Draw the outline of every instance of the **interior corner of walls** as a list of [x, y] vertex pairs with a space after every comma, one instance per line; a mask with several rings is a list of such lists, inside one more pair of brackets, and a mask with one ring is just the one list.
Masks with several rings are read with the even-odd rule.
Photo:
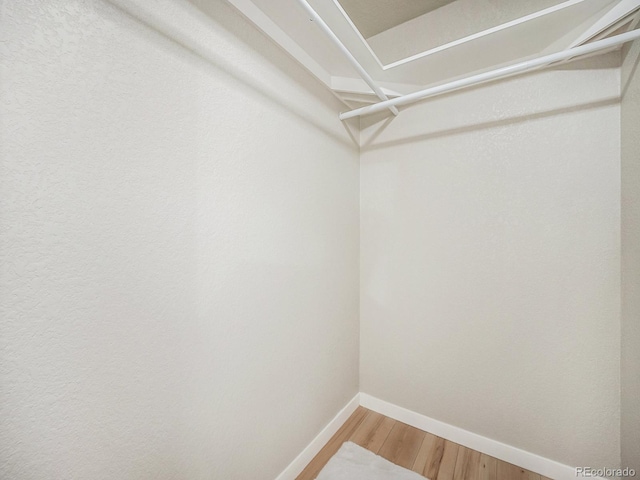
[[622, 60], [620, 70], [620, 95], [622, 99], [625, 96], [634, 77], [639, 76], [638, 72], [640, 69], [640, 41], [636, 41], [625, 47], [621, 53]]
[[[361, 149], [361, 128], [358, 119], [353, 118], [345, 120], [341, 120], [337, 117], [336, 121], [340, 122], [351, 138], [357, 150], [358, 154], [358, 162], [360, 159], [359, 157]], [[346, 111], [344, 108], [342, 111]]]

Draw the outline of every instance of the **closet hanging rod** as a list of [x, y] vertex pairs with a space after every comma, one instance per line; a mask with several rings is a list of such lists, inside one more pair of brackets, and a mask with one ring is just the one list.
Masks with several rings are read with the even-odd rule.
[[[388, 96], [381, 90], [368, 73], [346, 47], [324, 21], [310, 5], [306, 0], [298, 0], [298, 2], [312, 18], [314, 22], [333, 42], [345, 56], [361, 77], [379, 98], [380, 100], [385, 101], [389, 100]], [[391, 105], [382, 109], [388, 109], [395, 115], [399, 114], [396, 107]]]
[[380, 102], [372, 105], [359, 108], [339, 114], [339, 119], [345, 120], [353, 117], [375, 113], [393, 106], [406, 105], [427, 98], [486, 82], [500, 79], [509, 76], [525, 73], [534, 69], [564, 60], [572, 61], [574, 57], [592, 53], [619, 45], [640, 38], [640, 30], [634, 30], [622, 34], [569, 49], [511, 65], [461, 79], [401, 96], [393, 99]]

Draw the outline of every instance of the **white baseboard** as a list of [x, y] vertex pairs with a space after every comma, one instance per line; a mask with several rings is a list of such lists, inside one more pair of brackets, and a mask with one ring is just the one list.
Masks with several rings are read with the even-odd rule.
[[[555, 480], [577, 480], [575, 468], [468, 431], [412, 411], [361, 392], [356, 395], [329, 423], [293, 461], [292, 461], [275, 480], [294, 480], [326, 444], [356, 409], [359, 405], [387, 416], [394, 419], [464, 446], [526, 469]], [[607, 480], [600, 477], [591, 477], [591, 480]]]
[[537, 473], [555, 480], [576, 480], [576, 469], [560, 463], [497, 441], [448, 424], [379, 399], [361, 392], [360, 397], [360, 404], [364, 407], [382, 414], [404, 423], [480, 452]]
[[360, 404], [360, 394], [358, 393], [347, 404], [311, 442], [283, 471], [275, 480], [294, 480], [328, 442], [331, 438], [346, 421], [357, 408]]

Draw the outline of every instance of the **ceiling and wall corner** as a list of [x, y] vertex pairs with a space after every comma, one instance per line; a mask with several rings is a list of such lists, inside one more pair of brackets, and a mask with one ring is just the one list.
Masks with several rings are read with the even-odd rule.
[[[609, 5], [611, 1], [571, 1], [541, 0], [530, 2], [513, 2], [506, 0], [456, 0], [426, 15], [422, 15], [368, 39], [369, 44], [385, 64], [391, 63], [399, 60], [484, 31], [548, 10], [553, 13], [535, 18], [506, 30], [487, 37], [488, 45], [506, 55], [508, 61], [525, 55], [519, 54], [517, 50], [539, 52], [562, 32], [566, 32], [582, 20], [590, 18]], [[482, 56], [487, 65], [491, 65], [490, 52], [473, 43], [466, 48], [472, 48], [476, 55]], [[506, 46], [510, 51], [502, 51]], [[468, 72], [475, 71], [470, 67]], [[558, 9], [566, 4], [566, 8]]]
[[[324, 84], [348, 102], [359, 102], [363, 99], [352, 95], [371, 95], [371, 90], [319, 28], [310, 28], [309, 18], [301, 4], [308, 3], [317, 13], [387, 95], [395, 96], [413, 92], [454, 79], [485, 71], [539, 55], [563, 50], [572, 44], [578, 45], [587, 41], [578, 39], [608, 17], [620, 18], [640, 7], [639, 0], [541, 0], [534, 2], [472, 2], [465, 0], [454, 1], [367, 38], [357, 28], [358, 18], [352, 19], [346, 9], [354, 9], [357, 2], [344, 4], [334, 0], [228, 0], [304, 65], [311, 58], [310, 68]], [[373, 2], [368, 13], [375, 20], [394, 17], [393, 6], [387, 2]]]
[[340, 3], [362, 34], [367, 39], [420, 16], [428, 13], [454, 2], [454, 0], [425, 0], [418, 2], [410, 0], [340, 0]]

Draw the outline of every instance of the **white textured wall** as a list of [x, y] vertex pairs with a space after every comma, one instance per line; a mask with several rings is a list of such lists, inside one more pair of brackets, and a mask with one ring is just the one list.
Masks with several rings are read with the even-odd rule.
[[0, 38], [1, 71], [0, 204], [0, 332], [0, 477], [4, 479], [273, 479], [358, 390], [358, 150], [336, 117], [340, 104], [290, 59], [221, 0], [209, 0], [209, 15], [179, 0], [118, 1], [141, 18], [137, 19], [113, 4], [99, 0], [1, 1]]
[[363, 119], [361, 165], [361, 391], [434, 418], [569, 465], [611, 466], [620, 463], [619, 395], [620, 327], [620, 154], [619, 57], [615, 54], [564, 70], [548, 71], [427, 101], [386, 122], [376, 118]]
[[622, 164], [622, 326], [622, 389], [621, 418], [622, 464], [640, 473], [640, 67], [640, 42], [636, 41], [626, 55], [622, 68], [621, 138]]

